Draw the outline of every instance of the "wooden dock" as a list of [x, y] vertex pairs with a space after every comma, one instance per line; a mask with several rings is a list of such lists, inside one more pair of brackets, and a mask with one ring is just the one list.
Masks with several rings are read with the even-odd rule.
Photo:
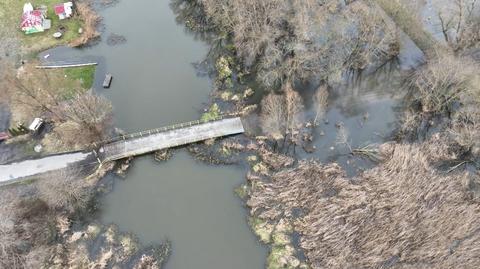
[[103, 82], [103, 88], [109, 88], [111, 84], [113, 77], [111, 74], [107, 74], [106, 73], [105, 78]]
[[50, 63], [42, 65], [35, 66], [35, 68], [40, 69], [49, 69], [68, 68], [82, 67], [89, 66], [93, 66], [98, 64], [95, 62], [77, 63], [65, 63], [61, 62], [63, 63]]

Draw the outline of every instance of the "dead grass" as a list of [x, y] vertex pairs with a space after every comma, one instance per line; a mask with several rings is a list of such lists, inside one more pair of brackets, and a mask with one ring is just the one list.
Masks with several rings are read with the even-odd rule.
[[[434, 164], [440, 160], [450, 160], [456, 157], [439, 137], [420, 145], [386, 144], [380, 150], [386, 161], [358, 178], [348, 179], [340, 167], [335, 164], [323, 165], [315, 161], [301, 161], [296, 168], [276, 173], [268, 183], [256, 182], [248, 204], [252, 207], [252, 213], [264, 219], [276, 219], [283, 217], [293, 220], [295, 230], [301, 234], [301, 246], [306, 252], [307, 257], [313, 268], [460, 268], [474, 268], [480, 263], [480, 257], [476, 251], [480, 246], [480, 200], [475, 192], [480, 183], [477, 175], [456, 171], [448, 174], [435, 170]], [[302, 212], [299, 217], [297, 212]]]
[[428, 64], [417, 70], [411, 79], [410, 86], [417, 96], [422, 105], [422, 111], [432, 113], [439, 113], [451, 109], [452, 102], [465, 100], [460, 100], [465, 93], [470, 92], [479, 86], [475, 85], [477, 81], [478, 74], [478, 65], [468, 58], [457, 57], [447, 53], [437, 52], [435, 57], [429, 60]]
[[102, 18], [96, 13], [88, 2], [81, 2], [77, 4], [77, 11], [79, 15], [82, 19], [84, 23], [84, 31], [82, 35], [75, 39], [71, 41], [69, 45], [75, 47], [83, 45], [94, 39], [98, 38], [100, 34], [97, 32], [96, 27], [98, 23]]
[[480, 136], [480, 76], [478, 73], [479, 65], [468, 57], [461, 57], [446, 53], [436, 53], [436, 57], [432, 59], [424, 66], [416, 71], [413, 76], [409, 78], [409, 84], [414, 102], [419, 104], [423, 113], [418, 114], [418, 111], [408, 112], [405, 116], [402, 129], [404, 133], [408, 133], [418, 129], [419, 124], [423, 121], [430, 121], [432, 117], [443, 116], [445, 124], [441, 129], [450, 135], [465, 153], [472, 152], [475, 158], [479, 158]]

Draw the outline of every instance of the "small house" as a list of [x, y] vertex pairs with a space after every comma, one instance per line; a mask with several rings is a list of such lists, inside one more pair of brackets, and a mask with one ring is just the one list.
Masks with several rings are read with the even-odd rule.
[[73, 11], [73, 3], [71, 2], [65, 2], [67, 3], [58, 4], [54, 6], [54, 9], [55, 13], [59, 18], [61, 20], [72, 17]]
[[22, 18], [21, 25], [21, 30], [25, 32], [25, 34], [30, 34], [35, 33], [42, 32], [45, 30], [46, 16], [46, 10], [34, 10], [32, 4], [28, 3], [24, 5]]
[[44, 123], [43, 119], [39, 118], [35, 118], [30, 125], [28, 129], [33, 133], [37, 133], [40, 130]]

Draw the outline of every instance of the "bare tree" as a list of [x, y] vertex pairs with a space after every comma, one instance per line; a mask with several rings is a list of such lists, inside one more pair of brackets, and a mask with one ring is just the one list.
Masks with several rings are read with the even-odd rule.
[[51, 209], [60, 210], [65, 210], [72, 212], [77, 208], [84, 208], [87, 204], [91, 197], [90, 189], [87, 186], [86, 181], [81, 176], [79, 171], [72, 169], [63, 169], [55, 172], [47, 177], [39, 179], [37, 182], [37, 188], [41, 198]]
[[319, 118], [323, 117], [326, 111], [326, 110], [328, 103], [328, 95], [329, 97], [328, 89], [326, 84], [322, 84], [316, 91], [314, 95], [314, 101], [316, 114], [315, 115], [314, 121], [314, 125], [316, 125]]
[[285, 132], [293, 137], [298, 130], [302, 123], [303, 117], [303, 101], [301, 97], [298, 92], [294, 90], [290, 82], [285, 83], [284, 91], [285, 99], [286, 119]]
[[102, 139], [109, 127], [112, 116], [112, 106], [110, 102], [103, 97], [95, 95], [90, 92], [86, 93], [87, 94], [78, 95], [70, 101], [59, 108], [59, 113], [58, 113], [63, 121], [70, 121], [80, 126], [80, 128], [89, 131], [93, 139]]
[[51, 87], [49, 78], [47, 72], [40, 72], [37, 74], [43, 74], [26, 80], [21, 80], [16, 76], [12, 74], [7, 74], [4, 78], [10, 90], [16, 93], [11, 95], [14, 96], [15, 103], [35, 107], [41, 110], [55, 114], [54, 112], [54, 108], [59, 105], [60, 100], [55, 94], [51, 92]]
[[[286, 138], [288, 137], [290, 144], [289, 142], [288, 146], [293, 145], [293, 152], [295, 153], [296, 144], [297, 146], [300, 140], [299, 131], [302, 125], [304, 118], [303, 110], [304, 108], [302, 99], [298, 92], [293, 89], [291, 83], [287, 81], [284, 87], [285, 102], [286, 114], [286, 124], [285, 128]], [[289, 151], [289, 147], [287, 147], [287, 152]], [[285, 145], [286, 140], [284, 140]]]
[[[312, 0], [296, 1], [265, 0], [261, 1], [251, 0], [230, 1], [226, 0], [201, 0], [208, 21], [213, 22], [222, 34], [232, 37], [236, 53], [243, 61], [243, 66], [247, 69], [255, 68], [260, 82], [269, 87], [283, 84], [288, 81], [306, 80], [314, 76], [327, 80], [330, 76], [338, 77], [338, 73], [347, 68], [363, 68], [372, 62], [385, 61], [398, 53], [398, 42], [395, 25], [386, 19], [376, 6], [367, 1], [348, 1], [346, 6], [344, 1], [337, 0], [321, 1]], [[335, 24], [330, 23], [335, 19]]]
[[468, 58], [458, 58], [453, 55], [445, 53], [437, 53], [438, 55], [422, 68], [415, 71], [409, 82], [413, 91], [421, 103], [423, 111], [433, 113], [448, 112], [452, 103], [457, 100], [463, 94], [468, 92], [473, 93], [478, 87], [476, 81], [478, 74], [478, 65]]
[[261, 123], [261, 127], [264, 133], [270, 138], [276, 141], [280, 139], [284, 138], [285, 132], [286, 115], [285, 100], [283, 96], [274, 93], [270, 93], [262, 100], [261, 105], [261, 109], [262, 109], [260, 117]]
[[81, 46], [86, 44], [90, 41], [94, 40], [100, 36], [100, 34], [97, 30], [97, 24], [100, 22], [101, 18], [95, 11], [90, 1], [79, 1], [76, 5], [76, 9], [84, 21], [84, 32], [80, 37], [70, 43], [71, 46], [76, 47]]
[[[305, 249], [305, 253], [312, 268], [443, 268], [476, 268], [480, 261], [477, 250], [480, 246], [480, 234], [477, 229], [480, 219], [478, 197], [479, 180], [477, 174], [462, 172], [449, 174], [435, 170], [440, 160], [451, 159], [451, 148], [435, 141], [419, 144], [388, 144], [384, 146], [381, 154], [386, 157], [383, 163], [352, 178], [336, 163], [323, 165], [318, 161], [300, 161], [293, 169], [285, 169], [273, 174], [269, 180], [261, 182], [259, 187], [253, 188], [248, 203], [251, 208], [251, 214], [274, 227], [283, 219], [287, 219], [299, 209], [306, 213], [295, 220], [294, 230], [300, 234], [300, 246]], [[409, 255], [398, 255], [398, 247], [404, 253]], [[426, 258], [429, 264], [425, 265]]]
[[455, 49], [460, 49], [469, 47], [479, 42], [480, 40], [480, 32], [479, 28], [480, 24], [480, 18], [478, 9], [476, 8], [477, 0], [459, 0], [443, 1], [435, 0], [433, 2], [434, 6], [437, 11], [442, 33], [446, 42], [451, 45]]

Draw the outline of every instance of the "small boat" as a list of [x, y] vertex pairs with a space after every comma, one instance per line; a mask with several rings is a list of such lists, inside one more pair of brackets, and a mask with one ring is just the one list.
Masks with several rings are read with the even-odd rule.
[[9, 138], [9, 134], [6, 132], [0, 132], [0, 142], [1, 142], [8, 139]]
[[103, 88], [109, 88], [111, 84], [111, 82], [113, 78], [114, 77], [110, 74], [106, 74], [103, 84]]

